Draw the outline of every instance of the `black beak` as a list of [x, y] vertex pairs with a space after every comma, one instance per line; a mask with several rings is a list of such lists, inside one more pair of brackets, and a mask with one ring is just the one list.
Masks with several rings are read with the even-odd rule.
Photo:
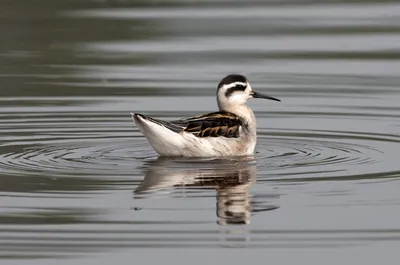
[[253, 91], [252, 92], [252, 97], [255, 98], [260, 98], [272, 100], [281, 102], [279, 101], [282, 101], [278, 99], [270, 96], [266, 95]]

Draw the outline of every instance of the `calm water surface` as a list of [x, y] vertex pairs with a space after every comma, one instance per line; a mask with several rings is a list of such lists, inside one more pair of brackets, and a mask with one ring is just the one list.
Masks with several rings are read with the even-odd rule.
[[[400, 241], [400, 4], [396, 1], [231, 1], [204, 1], [200, 3], [181, 1], [0, 1], [0, 264], [113, 264], [148, 263], [203, 264], [207, 262], [273, 264], [377, 264], [397, 264]], [[131, 120], [129, 112], [137, 111], [163, 119], [174, 119], [216, 110], [216, 85], [224, 75], [238, 71], [248, 76], [255, 90], [280, 98], [282, 103], [253, 100], [250, 104], [257, 116], [259, 138], [254, 157], [223, 159], [160, 159]]]

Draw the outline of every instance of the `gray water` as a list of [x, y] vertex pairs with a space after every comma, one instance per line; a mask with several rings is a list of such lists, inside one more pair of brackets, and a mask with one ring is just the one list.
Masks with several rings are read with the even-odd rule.
[[[203, 264], [207, 263], [252, 264], [397, 264], [400, 246], [400, 4], [396, 1], [202, 1], [59, 1], [42, 0], [38, 1], [0, 1], [0, 264]], [[253, 100], [249, 103], [255, 112], [258, 125], [258, 142], [254, 156], [243, 159], [160, 159], [131, 120], [129, 112], [135, 111], [167, 120], [216, 111], [215, 88], [222, 77], [233, 72], [246, 74], [255, 90], [280, 98], [282, 103]]]

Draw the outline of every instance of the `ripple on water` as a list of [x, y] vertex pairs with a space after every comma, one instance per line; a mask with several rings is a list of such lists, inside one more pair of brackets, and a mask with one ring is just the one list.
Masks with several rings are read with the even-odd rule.
[[[64, 113], [62, 119], [55, 119], [50, 115], [40, 115], [27, 125], [26, 118], [17, 114], [8, 114], [8, 121], [3, 123], [0, 132], [6, 140], [2, 142], [0, 158], [0, 166], [3, 171], [14, 174], [50, 173], [54, 176], [66, 176], [77, 173], [88, 176], [117, 175], [130, 175], [136, 168], [140, 168], [142, 162], [157, 156], [148, 143], [124, 112], [113, 114], [112, 118], [88, 112], [79, 115]], [[396, 149], [400, 141], [396, 135], [372, 135], [362, 132], [331, 131], [290, 129], [267, 129], [259, 128], [256, 156], [259, 171], [272, 176], [292, 177], [297, 176], [297, 178], [323, 175], [324, 176], [345, 177], [357, 171], [370, 171], [374, 165], [384, 163], [386, 154]], [[10, 126], [16, 128], [24, 126], [24, 131], [10, 130]], [[173, 118], [183, 116], [185, 113], [176, 113]], [[275, 119], [285, 118], [283, 113]], [[267, 122], [274, 123], [273, 119], [269, 118]], [[262, 117], [258, 123], [264, 123]]]
[[[323, 126], [306, 129], [293, 123], [281, 127], [290, 118], [308, 117], [312, 113], [274, 112], [272, 116], [258, 113], [259, 133], [255, 157], [223, 159], [159, 159], [130, 119], [129, 111], [83, 111], [79, 112], [66, 110], [61, 113], [33, 112], [27, 117], [18, 112], [8, 112], [6, 120], [0, 121], [1, 144], [0, 165], [3, 182], [0, 195], [11, 199], [0, 217], [0, 223], [8, 225], [8, 229], [0, 227], [2, 234], [0, 250], [10, 255], [55, 256], [66, 256], [112, 249], [165, 247], [172, 248], [212, 248], [216, 246], [257, 248], [276, 247], [334, 247], [358, 245], [370, 240], [392, 240], [400, 231], [380, 229], [372, 230], [302, 229], [268, 229], [261, 225], [243, 226], [250, 223], [260, 221], [259, 216], [271, 216], [282, 211], [281, 198], [285, 193], [276, 187], [280, 182], [295, 183], [301, 182], [312, 183], [317, 181], [389, 178], [400, 175], [389, 158], [399, 150], [400, 140], [397, 135], [388, 133], [372, 134], [361, 129], [357, 131], [329, 130]], [[185, 112], [153, 112], [152, 115], [169, 119], [186, 116]], [[333, 112], [325, 115], [338, 121], [350, 118]], [[33, 198], [28, 203], [22, 199]], [[104, 229], [105, 223], [111, 227]]]

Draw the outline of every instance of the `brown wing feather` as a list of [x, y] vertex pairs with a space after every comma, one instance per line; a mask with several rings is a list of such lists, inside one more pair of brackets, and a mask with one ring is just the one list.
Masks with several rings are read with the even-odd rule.
[[239, 137], [240, 128], [243, 124], [239, 117], [234, 114], [226, 112], [217, 112], [208, 114], [187, 119], [179, 121], [182, 123], [186, 123], [186, 127], [183, 131], [191, 133], [199, 137], [219, 137], [221, 136], [229, 138], [235, 138]]

